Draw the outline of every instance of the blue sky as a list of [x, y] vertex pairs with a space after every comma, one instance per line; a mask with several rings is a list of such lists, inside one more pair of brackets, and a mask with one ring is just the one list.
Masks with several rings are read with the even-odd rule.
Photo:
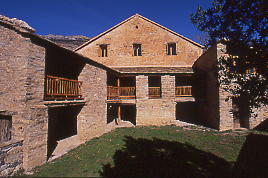
[[150, 19], [172, 30], [197, 42], [201, 33], [195, 28], [190, 19], [190, 14], [196, 11], [198, 4], [206, 8], [210, 6], [210, 0], [1, 0], [0, 7], [0, 14], [14, 18], [14, 17], [25, 21], [31, 26], [36, 29], [36, 33], [44, 35], [49, 34], [72, 35], [84, 35], [89, 37], [93, 37], [119, 23], [129, 17], [137, 13]]

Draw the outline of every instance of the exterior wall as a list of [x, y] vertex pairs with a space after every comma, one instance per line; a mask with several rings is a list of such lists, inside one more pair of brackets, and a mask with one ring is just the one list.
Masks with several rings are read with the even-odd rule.
[[107, 106], [106, 102], [107, 96], [107, 86], [106, 82], [107, 78], [107, 72], [103, 69], [87, 64], [83, 69], [79, 77], [79, 81], [83, 81], [82, 90], [83, 97], [85, 98], [86, 103], [79, 114], [77, 122], [78, 126], [78, 136], [82, 141], [86, 141], [90, 139], [101, 135], [106, 132], [108, 128], [107, 123]]
[[[260, 128], [258, 129], [264, 130], [262, 129], [266, 130], [265, 129], [267, 130], [267, 123], [262, 126], [262, 124], [268, 121], [268, 106], [264, 105], [262, 105], [262, 106], [258, 108], [254, 108], [253, 111], [252, 115], [251, 113], [251, 118], [249, 120], [249, 128], [252, 129], [257, 127], [257, 130], [259, 126]], [[257, 115], [256, 116], [256, 117], [253, 116]]]
[[[218, 61], [224, 53], [225, 46], [221, 44], [217, 44], [212, 47], [201, 56], [197, 60], [193, 66], [196, 74], [194, 75], [201, 77], [197, 80], [202, 80], [201, 83], [197, 81], [194, 87], [195, 87], [194, 91], [196, 92], [195, 97], [196, 97], [197, 109], [198, 113], [201, 117], [201, 121], [205, 125], [216, 129], [223, 130], [233, 129], [233, 116], [231, 112], [232, 108], [232, 104], [231, 100], [226, 100], [229, 95], [223, 88], [219, 83], [220, 74], [218, 74], [217, 67]], [[201, 93], [197, 90], [203, 90]]]
[[[226, 130], [233, 129], [234, 127], [234, 117], [232, 111], [233, 108], [231, 99], [227, 100], [228, 97], [232, 97], [231, 96], [228, 92], [223, 89], [224, 88], [220, 83], [219, 88], [219, 105], [220, 119], [220, 123], [219, 130]], [[226, 52], [226, 46], [220, 43], [216, 45], [217, 47], [217, 60], [218, 64], [222, 56], [226, 55], [225, 50]], [[218, 71], [218, 80], [220, 79], [221, 75]]]
[[136, 107], [137, 113], [136, 120], [136, 124], [139, 125], [159, 125], [170, 124], [174, 121], [176, 120], [175, 111], [176, 113], [175, 91], [175, 76], [168, 76], [170, 75], [161, 76], [162, 92], [162, 98], [158, 99], [149, 99], [148, 96], [148, 76], [144, 76], [142, 75], [140, 76], [136, 76], [136, 90], [137, 90], [136, 94], [137, 98]]
[[1, 90], [0, 95], [0, 110], [5, 111], [12, 113], [12, 139], [18, 139], [23, 138], [23, 135], [25, 127], [25, 122], [22, 116], [26, 112], [26, 88], [25, 86], [27, 78], [27, 66], [28, 50], [29, 40], [24, 38], [14, 31], [7, 28], [3, 26], [0, 26], [0, 46], [0, 69], [1, 73], [0, 82], [0, 86]]
[[[191, 67], [195, 60], [202, 54], [203, 50], [199, 47], [172, 33], [138, 16], [136, 16], [128, 21], [122, 24], [113, 30], [109, 32], [82, 48], [77, 51], [79, 53], [87, 57], [110, 67], [113, 66], [152, 66], [189, 66]], [[172, 42], [176, 43], [177, 55], [172, 56], [168, 56], [166, 51], [166, 46], [168, 42]], [[99, 44], [108, 44], [108, 57], [98, 57]], [[142, 56], [133, 56], [133, 43], [140, 43], [142, 46]]]
[[[203, 75], [204, 81], [206, 83], [205, 88], [205, 95], [200, 97], [196, 97], [198, 110], [199, 114], [203, 120], [207, 125], [220, 130], [226, 130], [235, 128], [234, 121], [234, 116], [232, 112], [233, 106], [232, 99], [227, 100], [227, 98], [230, 98], [231, 96], [228, 92], [224, 90], [224, 86], [220, 85], [218, 79], [221, 77], [219, 71], [216, 71], [216, 69], [218, 62], [223, 55], [225, 55], [225, 46], [221, 44], [217, 44], [211, 48], [198, 59], [193, 66], [195, 71], [196, 75]], [[254, 128], [258, 128], [268, 117], [268, 111], [267, 106], [260, 106], [262, 107], [253, 109], [253, 113], [250, 114], [250, 118], [246, 118], [243, 115], [242, 121], [245, 122], [249, 119], [249, 126], [246, 126], [244, 122], [245, 127], [249, 127], [250, 129]], [[201, 88], [199, 83], [195, 88]], [[257, 117], [254, 116], [257, 114]]]
[[11, 141], [0, 144], [0, 177], [4, 176], [3, 177], [12, 175], [17, 171], [22, 168], [23, 158], [23, 141], [17, 141], [13, 140]]
[[225, 90], [221, 88], [219, 90], [219, 110], [220, 116], [219, 130], [226, 130], [233, 129], [234, 127], [234, 120], [232, 110], [232, 101], [230, 98], [228, 101], [226, 100], [230, 95], [227, 91], [223, 91]]
[[217, 61], [217, 48], [218, 47], [214, 46], [207, 50], [202, 56], [198, 58], [193, 67], [195, 73], [194, 75], [195, 81], [193, 85], [193, 95], [196, 101], [197, 113], [199, 122], [206, 126], [217, 129], [219, 129], [220, 118], [220, 114], [219, 107], [220, 109], [219, 96], [219, 89], [217, 72], [215, 68]]
[[208, 72], [204, 74], [200, 74], [199, 78], [198, 77], [199, 81], [201, 78], [201, 83], [196, 83], [193, 86], [193, 94], [195, 98], [196, 101], [195, 101], [197, 109], [197, 118], [200, 123], [208, 127], [219, 129], [219, 114], [220, 116], [219, 109], [219, 88], [217, 82], [217, 76], [215, 76], [215, 72], [211, 71], [213, 72]]
[[39, 46], [33, 43], [30, 38], [26, 37], [20, 32], [1, 25], [0, 28], [0, 40], [2, 45], [0, 49], [1, 54], [0, 59], [1, 64], [0, 67], [1, 73], [0, 84], [1, 90], [0, 97], [0, 101], [5, 101], [0, 103], [0, 110], [12, 113], [12, 139], [24, 139], [23, 150], [23, 168], [27, 170], [46, 162], [46, 142], [47, 132], [46, 127], [47, 117], [43, 103], [44, 89], [45, 56], [45, 48]]

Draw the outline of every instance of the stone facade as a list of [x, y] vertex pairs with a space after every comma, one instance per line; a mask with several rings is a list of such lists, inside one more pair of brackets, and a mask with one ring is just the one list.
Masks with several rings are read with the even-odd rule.
[[[1, 33], [0, 40], [3, 44], [1, 48], [1, 56], [0, 60], [2, 64], [1, 75], [4, 76], [0, 78], [1, 88], [0, 100], [6, 102], [1, 102], [0, 105], [1, 110], [7, 111], [13, 113], [12, 118], [12, 129], [11, 140], [24, 139], [23, 150], [23, 168], [27, 170], [28, 169], [44, 163], [46, 162], [46, 135], [47, 131], [45, 125], [48, 116], [45, 113], [39, 112], [39, 108], [43, 107], [44, 85], [45, 61], [45, 48], [33, 43], [31, 39], [27, 35], [27, 33], [12, 29], [12, 27], [3, 25], [0, 28]], [[36, 159], [35, 155], [40, 155], [44, 159]], [[39, 116], [43, 118], [39, 121], [35, 116]], [[31, 149], [36, 144], [35, 150]], [[45, 150], [40, 148], [45, 146]]]
[[107, 107], [106, 103], [107, 95], [107, 86], [106, 82], [107, 78], [107, 71], [103, 69], [90, 65], [86, 65], [83, 69], [79, 77], [79, 80], [83, 81], [82, 90], [86, 103], [82, 109], [78, 116], [78, 135], [82, 141], [86, 141], [94, 137], [99, 136], [104, 133], [107, 126]]
[[[262, 106], [258, 108], [254, 108], [251, 114], [252, 117], [249, 120], [249, 128], [252, 129], [256, 128], [257, 127], [262, 124], [262, 123], [266, 121], [267, 123], [268, 115], [268, 106], [262, 105]], [[259, 129], [263, 129], [268, 130], [266, 129], [267, 125], [266, 125]]]
[[14, 140], [0, 144], [0, 177], [10, 176], [11, 175], [20, 169], [22, 169], [23, 157], [23, 141], [17, 141]]
[[[23, 145], [20, 143], [20, 155], [18, 159], [19, 164], [8, 161], [5, 162], [1, 161], [1, 172], [4, 175], [10, 175], [17, 170], [16, 166], [28, 171], [37, 166], [45, 163], [48, 158], [48, 148], [51, 148], [48, 138], [52, 134], [51, 130], [51, 126], [54, 122], [49, 123], [49, 119], [59, 119], [55, 113], [51, 112], [52, 108], [56, 107], [60, 110], [64, 110], [65, 107], [71, 105], [73, 101], [61, 101], [56, 103], [44, 101], [45, 91], [45, 76], [50, 75], [77, 80], [78, 76], [85, 82], [82, 88], [85, 100], [77, 102], [82, 108], [77, 117], [77, 133], [80, 139], [84, 141], [104, 133], [113, 128], [105, 129], [106, 123], [106, 86], [107, 70], [114, 71], [102, 65], [92, 61], [66, 49], [60, 47], [55, 44], [25, 30], [21, 30], [19, 26], [1, 21], [0, 22], [0, 40], [1, 44], [0, 53], [0, 69], [1, 73], [0, 84], [1, 89], [0, 96], [0, 101], [6, 101], [0, 103], [0, 114], [11, 116], [12, 120], [11, 141], [23, 139]], [[7, 152], [1, 152], [1, 156], [8, 157], [7, 160], [12, 159]], [[0, 145], [0, 150], [5, 150], [6, 146]]]
[[[233, 106], [231, 102], [226, 100], [228, 94], [219, 84], [217, 66], [218, 61], [223, 54], [222, 45], [215, 45], [203, 54], [202, 46], [139, 15], [135, 15], [98, 36], [78, 48], [76, 52], [63, 48], [52, 42], [32, 33], [33, 29], [23, 23], [23, 27], [16, 21], [0, 16], [0, 69], [1, 73], [0, 82], [0, 114], [7, 115], [12, 118], [11, 140], [0, 145], [0, 176], [12, 175], [14, 171], [22, 168], [27, 171], [45, 163], [54, 148], [51, 143], [73, 136], [72, 140], [78, 138], [81, 143], [110, 131], [124, 122], [111, 123], [107, 116], [108, 109], [107, 103], [111, 104], [111, 109], [115, 108], [124, 110], [123, 116], [127, 118], [128, 112], [136, 115], [133, 125], [165, 125], [174, 123], [176, 116], [177, 103], [194, 102], [200, 119], [207, 126], [222, 130], [233, 129], [233, 117], [230, 111]], [[82, 81], [82, 98], [47, 100], [46, 95], [46, 84], [45, 79], [48, 75], [73, 80]], [[107, 81], [110, 76], [135, 78], [136, 90], [136, 98], [109, 103], [107, 99]], [[175, 95], [176, 83], [176, 75], [191, 75], [193, 71], [189, 69], [192, 65], [198, 82], [193, 87], [193, 94], [195, 100], [191, 97], [178, 99]], [[153, 99], [149, 97], [149, 76], [161, 76], [161, 97]], [[249, 127], [254, 128], [267, 118], [267, 105], [255, 110], [254, 113], [258, 113], [258, 117], [250, 120]], [[108, 57], [98, 57], [98, 51], [101, 44], [108, 44]], [[176, 43], [177, 55], [167, 55], [167, 46], [169, 42]], [[142, 56], [133, 56], [133, 44], [142, 44]], [[68, 130], [71, 125], [72, 131], [63, 136], [59, 134], [60, 130]], [[114, 114], [113, 116], [120, 118], [118, 114]], [[67, 119], [73, 119], [67, 124]]]
[[[253, 113], [249, 114], [248, 116], [244, 116], [239, 119], [242, 119], [244, 123], [240, 122], [239, 126], [236, 126], [235, 119], [233, 111], [234, 104], [231, 96], [228, 92], [224, 90], [224, 86], [220, 85], [219, 78], [221, 74], [217, 70], [217, 66], [221, 57], [225, 55], [225, 46], [222, 44], [217, 44], [212, 47], [206, 51], [203, 55], [199, 57], [193, 66], [195, 74], [200, 82], [197, 82], [196, 88], [200, 88], [196, 93], [197, 105], [198, 109], [198, 113], [206, 125], [220, 130], [226, 130], [233, 129], [237, 127], [243, 127], [250, 128], [254, 128], [267, 119], [268, 110], [267, 112], [267, 106], [262, 106], [257, 109], [253, 109]], [[258, 117], [254, 117], [257, 113]], [[248, 121], [250, 123], [245, 123]]]
[[[128, 66], [134, 66], [138, 67], [145, 66], [187, 66], [191, 67], [194, 62], [203, 52], [202, 46], [163, 27], [139, 15], [135, 15], [98, 36], [92, 39], [85, 45], [77, 49], [77, 52], [93, 60], [103, 64], [109, 67]], [[108, 57], [99, 57], [98, 49], [101, 44], [108, 44]], [[167, 43], [176, 43], [177, 55], [167, 55]], [[141, 44], [142, 56], [133, 56], [133, 43]]]
[[136, 106], [137, 113], [136, 120], [137, 125], [165, 125], [170, 124], [176, 120], [176, 116], [175, 115], [176, 111], [175, 92], [175, 76], [167, 75], [162, 75], [161, 78], [162, 97], [161, 98], [153, 99], [149, 99], [148, 94], [148, 76], [137, 76], [136, 79], [136, 86], [137, 90], [136, 97], [137, 97]]

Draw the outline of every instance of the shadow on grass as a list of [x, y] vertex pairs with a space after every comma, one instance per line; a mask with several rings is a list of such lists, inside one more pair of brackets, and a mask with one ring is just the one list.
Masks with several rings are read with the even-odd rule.
[[259, 178], [263, 178], [268, 177], [268, 136], [264, 135], [254, 134], [249, 134], [246, 139], [245, 143], [244, 143], [234, 167], [233, 172], [233, 177], [236, 178], [252, 178], [250, 177]]
[[116, 152], [113, 158], [115, 165], [107, 164], [103, 166], [103, 169], [100, 173], [102, 177], [152, 177], [156, 178], [159, 177], [163, 178], [172, 177], [229, 177], [231, 172], [231, 165], [223, 159], [220, 158], [210, 153], [199, 150], [188, 144], [184, 144], [173, 141], [162, 140], [155, 138], [153, 140], [129, 137], [125, 137], [125, 148]]

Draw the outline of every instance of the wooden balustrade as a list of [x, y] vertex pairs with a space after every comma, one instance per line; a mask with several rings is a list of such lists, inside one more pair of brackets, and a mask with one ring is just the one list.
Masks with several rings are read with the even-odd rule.
[[192, 96], [192, 86], [179, 86], [175, 88], [177, 89], [176, 90], [175, 93], [176, 97], [187, 97]]
[[160, 98], [161, 96], [161, 87], [148, 87], [149, 93], [149, 98]]
[[[107, 86], [107, 99], [110, 100], [130, 99], [135, 99], [136, 97], [136, 88], [134, 87], [121, 87], [111, 86]], [[192, 95], [192, 87], [190, 86], [177, 86], [175, 92], [176, 97], [191, 97]], [[149, 93], [149, 98], [160, 98], [161, 96], [161, 87], [148, 87]]]
[[63, 78], [52, 76], [46, 76], [45, 81], [45, 99], [81, 99], [82, 97], [81, 92], [81, 88], [82, 82], [80, 81]]
[[111, 86], [107, 86], [107, 99], [110, 100], [128, 99], [135, 99], [136, 97], [136, 88], [134, 87], [119, 87]]

